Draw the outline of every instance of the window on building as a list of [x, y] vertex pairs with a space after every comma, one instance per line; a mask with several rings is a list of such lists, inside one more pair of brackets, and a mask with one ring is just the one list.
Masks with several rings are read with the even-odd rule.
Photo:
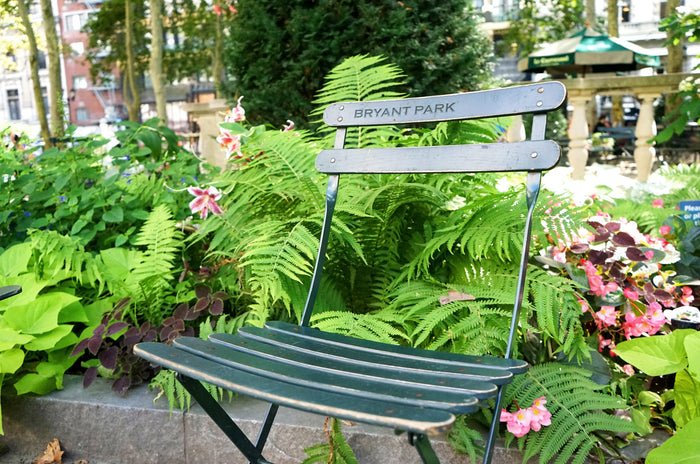
[[75, 43], [70, 43], [71, 53], [77, 56], [81, 56], [83, 55], [85, 51], [85, 47], [83, 42], [73, 42]]
[[81, 13], [67, 14], [65, 16], [65, 26], [67, 31], [81, 31], [83, 27], [88, 21], [88, 16], [87, 12], [79, 12]]
[[47, 87], [42, 85], [41, 90], [41, 94], [43, 102], [44, 107], [47, 112], [49, 111], [48, 91]]
[[620, 2], [620, 8], [621, 10], [620, 21], [624, 23], [629, 22], [630, 22], [630, 16], [631, 11], [630, 4], [630, 0], [624, 0]]
[[73, 89], [86, 89], [88, 86], [88, 84], [86, 76], [78, 75], [80, 76], [73, 76]]
[[89, 121], [89, 113], [88, 109], [84, 108], [79, 108], [77, 109], [76, 110], [76, 121], [79, 122], [85, 122]]
[[19, 92], [18, 89], [8, 89], [7, 92], [7, 100], [8, 104], [9, 116], [10, 120], [21, 120]]
[[47, 69], [47, 58], [46, 53], [40, 50], [39, 49], [37, 59], [38, 65], [39, 70], [43, 70]]

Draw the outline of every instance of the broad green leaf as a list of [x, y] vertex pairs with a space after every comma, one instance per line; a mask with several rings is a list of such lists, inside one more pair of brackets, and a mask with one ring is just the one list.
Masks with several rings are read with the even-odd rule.
[[71, 235], [74, 235], [78, 233], [88, 224], [89, 224], [89, 221], [83, 218], [79, 218], [73, 225], [71, 229]]
[[691, 376], [698, 382], [700, 382], [700, 332], [696, 332], [686, 337], [684, 341], [684, 344], [688, 358], [688, 370]]
[[50, 331], [36, 336], [34, 340], [24, 345], [24, 348], [29, 351], [41, 351], [54, 349], [58, 343], [60, 341], [69, 334], [71, 333], [73, 325], [65, 324], [61, 325]]
[[672, 416], [677, 426], [682, 427], [692, 419], [700, 417], [700, 382], [698, 382], [689, 374], [686, 369], [677, 373], [674, 385], [674, 393], [675, 407], [672, 412]]
[[157, 132], [143, 128], [136, 133], [136, 138], [144, 143], [144, 145], [150, 149], [151, 154], [155, 159], [159, 159], [161, 154], [161, 147], [162, 143], [160, 135]]
[[700, 422], [700, 418], [696, 418], [689, 422], [672, 437], [659, 447], [650, 451], [645, 460], [645, 464], [695, 464], [700, 462]]
[[25, 353], [21, 349], [17, 348], [13, 348], [6, 351], [0, 352], [0, 373], [6, 374], [10, 374], [16, 372], [22, 365], [24, 361]]
[[618, 344], [615, 351], [622, 359], [636, 367], [648, 375], [653, 376], [667, 375], [678, 372], [687, 367], [688, 362], [683, 341], [686, 336], [690, 335], [696, 331], [687, 329], [685, 330], [677, 330], [668, 335], [659, 335], [648, 337], [641, 337], [625, 341]]
[[27, 273], [15, 277], [1, 278], [0, 276], [0, 285], [19, 285], [23, 288], [21, 293], [10, 298], [0, 301], [0, 313], [9, 307], [22, 305], [31, 303], [35, 300], [37, 296], [45, 287], [49, 285], [49, 281], [37, 281], [35, 273]]
[[8, 327], [0, 327], [0, 352], [8, 350], [16, 345], [23, 345], [33, 340], [34, 336], [26, 334], [22, 334], [12, 328]]
[[8, 277], [11, 276], [15, 276], [27, 271], [27, 267], [30, 259], [32, 256], [31, 242], [28, 242], [13, 246], [4, 251], [0, 256], [0, 276]]
[[651, 410], [649, 407], [645, 407], [635, 407], [630, 410], [630, 417], [632, 421], [637, 427], [642, 435], [647, 435], [653, 432], [653, 429], [649, 422], [651, 418]]
[[70, 304], [62, 309], [59, 314], [58, 319], [59, 324], [63, 323], [78, 322], [86, 323], [89, 322], [89, 319], [82, 304], [78, 301]]
[[38, 296], [34, 302], [25, 305], [12, 307], [7, 309], [4, 314], [5, 320], [9, 326], [15, 328], [21, 332], [34, 335], [48, 332], [54, 329], [58, 326], [58, 316], [62, 308], [71, 304], [80, 298], [63, 292], [52, 292]]
[[121, 207], [117, 206], [113, 206], [113, 207], [105, 212], [102, 217], [105, 222], [112, 223], [119, 223], [123, 221], [124, 217], [124, 213]]

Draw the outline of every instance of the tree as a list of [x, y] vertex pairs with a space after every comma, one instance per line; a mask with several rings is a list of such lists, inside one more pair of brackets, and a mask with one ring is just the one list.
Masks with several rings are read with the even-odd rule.
[[17, 11], [21, 21], [24, 32], [28, 40], [30, 69], [34, 96], [40, 127], [41, 136], [46, 147], [51, 147], [51, 133], [48, 124], [46, 110], [42, 96], [38, 65], [38, 50], [36, 37], [32, 25], [29, 15], [29, 8], [26, 0], [17, 0]]
[[467, 0], [401, 0], [320, 0], [313, 2], [302, 0], [239, 0], [224, 47], [225, 60], [229, 79], [224, 88], [227, 96], [245, 95], [246, 115], [253, 122], [270, 122], [279, 126], [289, 118], [302, 127], [306, 124], [312, 101], [326, 74], [346, 57], [362, 54], [383, 55], [407, 74], [407, 92], [412, 95], [446, 93], [477, 88], [490, 78], [491, 43], [478, 27], [479, 20]]
[[149, 45], [146, 35], [147, 29], [145, 20], [146, 14], [145, 3], [131, 0], [109, 0], [104, 2], [85, 27], [89, 40], [87, 58], [91, 65], [90, 71], [92, 80], [97, 81], [103, 75], [112, 75], [115, 67], [118, 68], [123, 80], [122, 85], [122, 92], [131, 121], [137, 121], [139, 117], [140, 101], [140, 88], [138, 79], [147, 69], [150, 56]]
[[54, 136], [61, 137], [65, 134], [64, 125], [62, 94], [63, 93], [60, 63], [60, 54], [58, 37], [51, 0], [40, 0], [42, 16], [47, 47], [48, 67], [48, 73], [50, 85], [49, 101], [51, 125]]
[[504, 43], [518, 45], [517, 52], [524, 56], [534, 52], [538, 45], [562, 39], [585, 25], [585, 3], [577, 0], [523, 0], [520, 10], [511, 19], [511, 26], [504, 37]]
[[151, 45], [150, 72], [153, 85], [154, 96], [156, 104], [157, 116], [167, 125], [165, 85], [163, 69], [163, 18], [162, 14], [163, 4], [163, 0], [150, 0], [151, 22]]
[[[683, 71], [683, 54], [685, 40], [685, 36], [679, 36], [678, 40], [674, 40], [674, 33], [669, 28], [666, 32], [667, 36], [667, 41], [666, 45], [668, 53], [666, 73], [679, 73]], [[672, 113], [677, 109], [680, 104], [680, 99], [676, 98], [676, 94], [667, 94], [665, 100], [665, 112], [667, 115]], [[681, 5], [680, 0], [667, 0], [666, 5], [667, 10], [666, 12], [668, 17], [673, 17], [678, 14], [678, 9]]]

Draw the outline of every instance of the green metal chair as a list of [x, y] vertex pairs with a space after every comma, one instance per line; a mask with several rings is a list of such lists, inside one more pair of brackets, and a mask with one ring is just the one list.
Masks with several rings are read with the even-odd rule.
[[[540, 187], [542, 172], [557, 165], [561, 150], [554, 141], [544, 141], [546, 112], [559, 108], [565, 100], [566, 90], [560, 82], [545, 83], [459, 94], [392, 100], [331, 104], [324, 112], [324, 122], [337, 128], [335, 149], [321, 151], [316, 160], [318, 170], [329, 175], [325, 214], [318, 253], [306, 304], [300, 325], [269, 321], [264, 328], [244, 327], [236, 335], [214, 334], [207, 340], [187, 337], [177, 338], [171, 346], [159, 343], [140, 343], [134, 353], [156, 364], [175, 371], [180, 382], [252, 464], [269, 463], [263, 457], [264, 446], [279, 406], [289, 407], [347, 420], [384, 426], [408, 432], [409, 442], [416, 448], [424, 463], [439, 463], [427, 437], [448, 431], [457, 414], [473, 412], [488, 399], [495, 399], [494, 415], [486, 446], [484, 463], [490, 463], [500, 415], [501, 387], [528, 368], [527, 362], [510, 358], [517, 328], [527, 268], [533, 211]], [[309, 324], [319, 286], [341, 174], [480, 172], [501, 172], [526, 171], [527, 214], [524, 221], [524, 239], [514, 305], [505, 357], [471, 356], [384, 344], [320, 331]], [[425, 147], [410, 147], [375, 149], [344, 149], [347, 127], [408, 124], [514, 115], [534, 114], [530, 140], [521, 142]], [[255, 444], [247, 437], [202, 385], [201, 381], [269, 402], [269, 409]]]

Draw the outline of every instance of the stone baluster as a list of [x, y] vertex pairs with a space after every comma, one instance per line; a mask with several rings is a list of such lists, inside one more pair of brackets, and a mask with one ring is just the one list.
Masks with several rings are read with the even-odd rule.
[[654, 118], [654, 114], [653, 101], [661, 95], [657, 93], [648, 93], [635, 96], [640, 100], [640, 110], [635, 130], [635, 138], [636, 136], [634, 155], [637, 171], [637, 181], [646, 182], [650, 176], [652, 167], [655, 160], [655, 151], [654, 144], [649, 142], [657, 133], [656, 124]]
[[573, 112], [568, 131], [569, 139], [569, 146], [568, 157], [569, 163], [572, 168], [571, 177], [575, 180], [580, 180], [584, 178], [588, 155], [587, 140], [589, 135], [589, 131], [586, 116], [586, 105], [592, 95], [586, 92], [570, 92], [569, 97], [569, 102], [573, 107]]

